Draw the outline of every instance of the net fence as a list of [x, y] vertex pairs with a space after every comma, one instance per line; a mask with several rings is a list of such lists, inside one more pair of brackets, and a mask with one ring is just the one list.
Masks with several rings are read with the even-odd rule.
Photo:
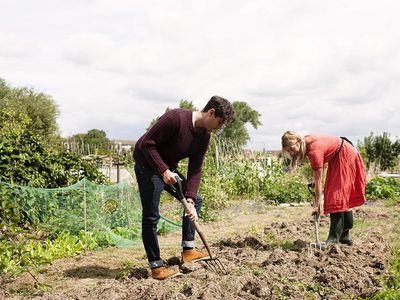
[[[141, 219], [142, 215], [141, 204], [138, 192], [126, 182], [110, 185], [100, 185], [84, 179], [73, 185], [62, 188], [47, 189], [33, 188], [0, 182], [1, 195], [8, 198], [32, 224], [39, 225], [54, 233], [67, 232], [78, 236], [83, 231], [87, 233], [98, 233], [105, 234], [112, 244], [118, 247], [129, 247], [141, 240]], [[159, 232], [166, 233], [181, 228], [181, 224], [161, 216], [158, 226]]]

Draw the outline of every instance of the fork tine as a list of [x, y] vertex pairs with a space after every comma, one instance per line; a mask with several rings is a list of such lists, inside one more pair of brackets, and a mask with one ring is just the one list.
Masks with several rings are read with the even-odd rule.
[[219, 272], [219, 273], [224, 274], [225, 274], [225, 272], [222, 264], [217, 257], [216, 259], [215, 257], [214, 262], [216, 267], [218, 268]]
[[326, 243], [324, 242], [312, 242], [314, 243], [310, 243], [310, 248], [315, 251], [319, 250], [321, 251], [326, 247]]
[[217, 258], [216, 261], [217, 264], [221, 270], [222, 274], [227, 275], [225, 274], [229, 274], [228, 273], [226, 269], [220, 260]]
[[218, 273], [218, 271], [215, 267], [211, 262], [210, 260], [205, 260], [204, 262], [207, 264], [208, 268], [214, 272]]
[[204, 262], [207, 267], [207, 268], [216, 273], [220, 275], [224, 275], [228, 274], [227, 271], [220, 260], [217, 258], [213, 258], [211, 259], [203, 260], [201, 261], [203, 264]]
[[212, 260], [210, 260], [209, 263], [213, 266], [214, 270], [217, 274], [220, 274], [220, 271], [218, 265], [216, 264], [214, 259]]

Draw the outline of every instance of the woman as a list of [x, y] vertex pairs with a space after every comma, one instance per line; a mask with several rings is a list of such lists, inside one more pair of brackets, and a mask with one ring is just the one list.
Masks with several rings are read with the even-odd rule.
[[313, 214], [320, 215], [320, 204], [322, 193], [322, 183], [324, 168], [328, 166], [324, 190], [324, 214], [330, 214], [330, 228], [326, 246], [339, 242], [344, 244], [351, 245], [352, 241], [349, 231], [353, 226], [353, 216], [350, 210], [351, 208], [362, 205], [365, 201], [366, 174], [362, 158], [350, 142], [345, 138], [326, 135], [307, 135], [303, 137], [292, 131], [286, 131], [282, 137], [282, 150], [290, 156], [291, 162], [290, 169], [296, 169], [307, 156], [312, 167], [316, 194], [314, 210]]

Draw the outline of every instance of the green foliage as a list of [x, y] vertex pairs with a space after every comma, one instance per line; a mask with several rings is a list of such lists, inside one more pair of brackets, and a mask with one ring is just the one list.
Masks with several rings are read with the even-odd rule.
[[19, 236], [20, 240], [11, 242], [6, 240], [0, 240], [0, 270], [0, 274], [7, 273], [10, 275], [16, 275], [29, 268], [37, 270], [43, 265], [48, 263], [58, 258], [74, 256], [86, 250], [92, 250], [100, 246], [112, 244], [110, 237], [101, 232], [85, 234], [82, 230], [78, 235], [72, 235], [67, 232], [62, 232], [54, 238], [48, 238], [44, 240], [33, 239], [28, 236]]
[[[260, 113], [253, 109], [245, 102], [238, 101], [234, 101], [232, 104], [234, 108], [235, 112], [235, 118], [234, 122], [227, 124], [219, 131], [219, 135], [222, 140], [226, 140], [239, 146], [243, 146], [249, 141], [250, 137], [247, 129], [246, 124], [250, 123], [252, 127], [257, 129], [261, 125], [262, 125], [259, 119], [260, 117]], [[192, 101], [182, 99], [179, 104], [179, 108], [184, 108], [189, 109], [194, 111], [198, 109], [193, 105]], [[148, 130], [155, 124], [159, 117], [152, 120], [150, 124], [146, 130]], [[164, 112], [171, 110], [168, 106]]]
[[106, 152], [109, 150], [110, 142], [105, 131], [97, 129], [92, 129], [87, 132], [85, 142], [89, 144], [95, 145], [98, 149]]
[[365, 137], [363, 141], [358, 143], [358, 147], [360, 148], [360, 152], [362, 156], [367, 168], [369, 168], [373, 165], [377, 166], [382, 170], [390, 170], [395, 167], [400, 154], [400, 142], [398, 139], [393, 143], [390, 138], [390, 134], [385, 132], [380, 136], [376, 136], [372, 133], [367, 137]]
[[30, 88], [14, 88], [8, 85], [4, 80], [0, 78], [0, 111], [11, 111], [18, 115], [27, 116], [29, 122], [26, 128], [35, 134], [43, 138], [48, 142], [59, 135], [59, 129], [56, 121], [59, 114], [58, 108], [52, 97], [43, 93], [37, 92]]
[[[400, 246], [399, 242], [400, 236], [397, 235], [397, 240], [395, 244], [391, 249], [391, 255], [389, 263], [389, 271], [387, 276], [383, 277], [383, 289], [376, 293], [372, 299], [375, 300], [383, 300], [400, 299]], [[396, 233], [398, 234], [398, 229]]]
[[[78, 181], [84, 177], [92, 179], [93, 181], [104, 182], [105, 178], [99, 172], [91, 162], [83, 160], [71, 153], [66, 153], [52, 154], [47, 151], [44, 145], [44, 141], [27, 128], [28, 123], [26, 118], [13, 112], [3, 111], [0, 114], [0, 181], [15, 184], [34, 187], [56, 187], [69, 185]], [[41, 210], [51, 211], [52, 207], [48, 206], [40, 208], [37, 204], [38, 199], [32, 196], [28, 190], [11, 189], [2, 184], [0, 188], [0, 227], [4, 234], [9, 235], [28, 227], [30, 224], [38, 223]], [[17, 202], [20, 197], [27, 200], [22, 204]]]
[[[279, 159], [271, 157], [269, 153], [261, 152], [247, 153], [243, 151], [236, 145], [229, 142], [213, 139], [203, 165], [202, 174], [202, 179], [199, 192], [203, 199], [203, 205], [201, 214], [202, 220], [214, 220], [219, 217], [216, 213], [222, 209], [232, 205], [234, 200], [239, 199], [264, 199], [265, 202], [277, 204], [285, 202], [305, 202], [311, 199], [307, 189], [307, 180], [305, 180], [301, 173], [292, 174], [284, 173], [283, 170], [284, 166]], [[180, 162], [180, 170], [184, 172], [187, 168], [187, 160]]]
[[267, 200], [271, 200], [275, 203], [287, 203], [294, 202], [296, 203], [309, 201], [311, 199], [306, 186], [307, 184], [302, 176], [298, 174], [285, 173], [280, 176], [272, 177], [272, 176], [266, 180], [266, 182], [263, 197]]
[[185, 100], [187, 99], [182, 99], [179, 104], [179, 108], [183, 108], [193, 110], [191, 111], [196, 111], [197, 109], [192, 102], [193, 101]]
[[8, 182], [36, 187], [53, 187], [66, 186], [76, 182], [85, 177], [94, 181], [104, 182], [105, 178], [101, 174], [90, 161], [83, 160], [76, 155], [71, 153], [58, 153], [52, 154], [46, 149], [44, 140], [40, 137], [28, 129], [25, 119], [15, 113], [5, 112], [0, 112], [0, 181]]
[[372, 200], [376, 200], [380, 199], [400, 201], [400, 180], [393, 178], [376, 177], [371, 179], [367, 184], [366, 189], [366, 195], [367, 199]]
[[107, 135], [105, 131], [97, 129], [92, 129], [85, 133], [77, 134], [72, 136], [71, 138], [67, 139], [69, 143], [81, 144], [83, 149], [83, 153], [87, 153], [85, 147], [85, 146], [90, 148], [92, 152], [91, 154], [109, 154], [111, 145], [110, 141], [107, 137]]
[[309, 284], [306, 288], [308, 292], [309, 291], [313, 293], [313, 295], [317, 294], [322, 297], [322, 298], [326, 296], [327, 293], [326, 292], [324, 287], [317, 283], [311, 283], [313, 284]]
[[[113, 245], [120, 247], [130, 247], [141, 237], [141, 207], [138, 193], [128, 184], [124, 183], [107, 186], [92, 183], [85, 179], [70, 187], [55, 189], [46, 189], [32, 188], [2, 183], [0, 185], [0, 212], [4, 218], [0, 218], [0, 255], [4, 251], [6, 255], [0, 266], [0, 274], [3, 269], [7, 272], [21, 268], [44, 264], [58, 257], [79, 253], [83, 247], [76, 247], [82, 245], [87, 249]], [[161, 217], [158, 228], [160, 233], [166, 233], [180, 228], [180, 224]], [[67, 233], [72, 238], [62, 237]], [[58, 249], [64, 249], [58, 254]], [[31, 245], [30, 249], [24, 246]], [[46, 251], [51, 253], [46, 256]], [[57, 247], [52, 250], [53, 245]]]
[[[194, 106], [193, 102], [185, 99], [181, 99], [178, 107], [180, 108], [189, 109], [193, 111], [197, 110], [198, 109]], [[158, 116], [154, 119], [152, 119], [149, 125], [146, 129], [147, 132], [155, 123], [156, 123], [160, 116]], [[173, 109], [174, 108], [167, 107], [164, 113], [165, 113]]]
[[250, 137], [247, 129], [245, 125], [249, 122], [253, 128], [257, 129], [262, 124], [259, 120], [260, 116], [260, 113], [253, 109], [245, 102], [238, 101], [234, 101], [232, 104], [234, 108], [235, 114], [235, 120], [231, 123], [225, 125], [220, 134], [220, 138], [231, 141], [235, 143], [239, 146], [244, 146], [249, 141]]

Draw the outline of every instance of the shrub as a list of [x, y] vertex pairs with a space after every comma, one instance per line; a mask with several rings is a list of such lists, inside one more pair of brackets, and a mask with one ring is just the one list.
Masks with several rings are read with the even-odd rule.
[[400, 201], [400, 180], [393, 178], [376, 177], [376, 178], [371, 179], [368, 183], [366, 187], [366, 195], [367, 199], [371, 200], [375, 200], [382, 199]]

